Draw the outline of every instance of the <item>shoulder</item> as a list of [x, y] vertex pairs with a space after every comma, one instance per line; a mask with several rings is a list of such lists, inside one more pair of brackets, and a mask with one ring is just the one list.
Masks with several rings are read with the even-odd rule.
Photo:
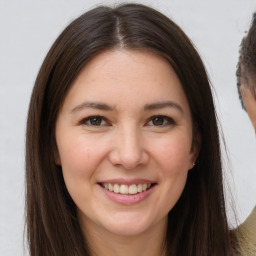
[[251, 256], [256, 255], [256, 206], [251, 213], [245, 221], [236, 229], [237, 237], [241, 252], [241, 255]]

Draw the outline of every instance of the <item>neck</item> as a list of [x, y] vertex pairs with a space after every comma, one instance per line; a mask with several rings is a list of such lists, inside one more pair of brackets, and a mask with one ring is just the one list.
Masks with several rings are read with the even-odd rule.
[[165, 237], [167, 224], [167, 217], [166, 219], [157, 224], [144, 232], [139, 234], [128, 236], [127, 235], [123, 236], [119, 234], [114, 234], [104, 229], [100, 229], [96, 226], [92, 227], [86, 227], [86, 233], [84, 229], [84, 232], [87, 243], [91, 251], [91, 256], [110, 256], [108, 255], [117, 256], [154, 256], [165, 255], [164, 245], [165, 241]]

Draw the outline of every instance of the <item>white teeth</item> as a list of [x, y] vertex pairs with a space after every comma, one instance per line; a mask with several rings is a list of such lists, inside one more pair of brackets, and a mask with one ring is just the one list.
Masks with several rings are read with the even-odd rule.
[[119, 185], [117, 184], [115, 184], [114, 187], [114, 191], [115, 193], [119, 193], [120, 189]]
[[120, 187], [120, 193], [123, 194], [128, 194], [129, 192], [129, 190], [128, 185], [123, 185], [123, 183]]
[[138, 193], [137, 188], [138, 187], [134, 184], [132, 185], [130, 185], [129, 188], [129, 194], [137, 194]]
[[102, 184], [104, 188], [115, 193], [128, 194], [133, 195], [145, 191], [151, 187], [151, 183], [139, 184], [138, 185], [134, 184], [133, 184], [129, 186], [124, 184], [118, 185], [119, 184], [114, 184], [114, 185], [110, 183], [104, 183]]
[[108, 186], [108, 190], [110, 191], [114, 191], [114, 189], [113, 185], [109, 183]]

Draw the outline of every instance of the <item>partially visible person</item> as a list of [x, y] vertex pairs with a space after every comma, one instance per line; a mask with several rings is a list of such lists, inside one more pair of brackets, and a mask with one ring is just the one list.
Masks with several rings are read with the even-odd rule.
[[[251, 26], [247, 35], [243, 39], [241, 43], [239, 61], [237, 67], [237, 83], [239, 96], [243, 107], [247, 113], [256, 132], [256, 13], [254, 13]], [[238, 232], [238, 240], [240, 244], [241, 252], [242, 255], [256, 255], [256, 206], [250, 215], [243, 224], [240, 225], [237, 230]]]

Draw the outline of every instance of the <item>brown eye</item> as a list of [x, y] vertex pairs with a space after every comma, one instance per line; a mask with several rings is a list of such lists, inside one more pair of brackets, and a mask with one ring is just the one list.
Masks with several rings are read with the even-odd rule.
[[89, 123], [94, 126], [98, 126], [101, 125], [102, 121], [102, 118], [100, 117], [91, 117], [93, 118], [89, 119]]
[[175, 122], [172, 118], [165, 116], [158, 115], [160, 116], [155, 116], [151, 117], [148, 123], [149, 126], [161, 126], [161, 127], [173, 125], [175, 124]]
[[90, 126], [103, 126], [107, 125], [107, 123], [105, 119], [103, 117], [99, 116], [90, 116], [90, 117], [83, 119], [80, 123], [80, 124]]
[[163, 125], [165, 120], [164, 121], [164, 117], [160, 116], [156, 117], [155, 116], [152, 120], [153, 125], [157, 126], [162, 125]]

